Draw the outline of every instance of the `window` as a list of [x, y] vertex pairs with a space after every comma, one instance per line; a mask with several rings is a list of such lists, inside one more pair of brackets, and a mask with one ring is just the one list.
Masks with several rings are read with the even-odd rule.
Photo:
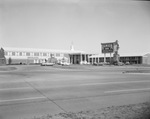
[[39, 53], [35, 52], [37, 53], [34, 53], [34, 56], [39, 56]]
[[26, 56], [30, 56], [30, 53], [28, 52], [26, 52]]
[[60, 53], [56, 53], [56, 57], [60, 57]]
[[43, 56], [47, 56], [47, 53], [43, 53]]
[[8, 52], [5, 51], [5, 55], [8, 56]]
[[12, 52], [12, 56], [15, 56], [15, 52]]
[[19, 52], [19, 56], [22, 56], [22, 52]]

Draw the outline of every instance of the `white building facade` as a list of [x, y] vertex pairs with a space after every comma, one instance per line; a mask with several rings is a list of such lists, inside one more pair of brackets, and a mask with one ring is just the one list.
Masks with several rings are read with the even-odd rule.
[[6, 61], [6, 64], [36, 64], [48, 61], [49, 58], [53, 57], [57, 59], [57, 61], [60, 61], [62, 59], [66, 59], [67, 61], [68, 62], [72, 64], [80, 64], [84, 61], [88, 62], [88, 58], [89, 54], [86, 54], [86, 53], [82, 51], [70, 50], [60, 50], [44, 49], [27, 48], [11, 48], [5, 47], [2, 49], [4, 49]]

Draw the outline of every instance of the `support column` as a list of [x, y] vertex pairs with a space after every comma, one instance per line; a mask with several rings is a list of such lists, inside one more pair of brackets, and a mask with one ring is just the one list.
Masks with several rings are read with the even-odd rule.
[[99, 62], [99, 56], [98, 58], [98, 64]]
[[80, 55], [80, 65], [82, 61], [82, 52]]
[[71, 56], [69, 54], [69, 62], [71, 65], [71, 57], [70, 59]]
[[74, 55], [74, 64], [76, 64], [76, 55]]
[[72, 55], [72, 64], [74, 64], [74, 55]]
[[106, 53], [104, 53], [104, 63], [106, 63]]
[[111, 52], [110, 54], [110, 65], [111, 63]]
[[71, 63], [71, 54], [69, 58], [70, 58], [70, 65]]
[[73, 55], [71, 55], [71, 62], [73, 65]]
[[72, 64], [72, 55], [70, 55], [70, 64]]

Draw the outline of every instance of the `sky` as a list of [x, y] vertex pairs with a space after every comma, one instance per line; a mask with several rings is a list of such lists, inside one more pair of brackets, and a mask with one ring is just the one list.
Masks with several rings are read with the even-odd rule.
[[75, 50], [79, 50], [84, 51], [88, 53], [101, 53], [101, 43], [112, 42], [118, 40], [120, 48], [119, 51], [120, 54], [141, 53], [150, 53], [150, 1], [116, 0], [0, 0], [0, 47], [6, 47], [29, 48], [54, 49], [61, 50], [69, 50], [72, 42]]

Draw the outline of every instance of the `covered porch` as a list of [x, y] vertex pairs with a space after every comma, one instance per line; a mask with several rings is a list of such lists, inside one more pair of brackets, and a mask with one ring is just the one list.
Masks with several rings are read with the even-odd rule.
[[85, 63], [90, 62], [89, 55], [90, 57], [90, 54], [82, 53], [71, 53], [70, 55], [69, 53], [70, 59], [70, 63], [73, 64], [84, 64], [84, 62], [87, 62]]

